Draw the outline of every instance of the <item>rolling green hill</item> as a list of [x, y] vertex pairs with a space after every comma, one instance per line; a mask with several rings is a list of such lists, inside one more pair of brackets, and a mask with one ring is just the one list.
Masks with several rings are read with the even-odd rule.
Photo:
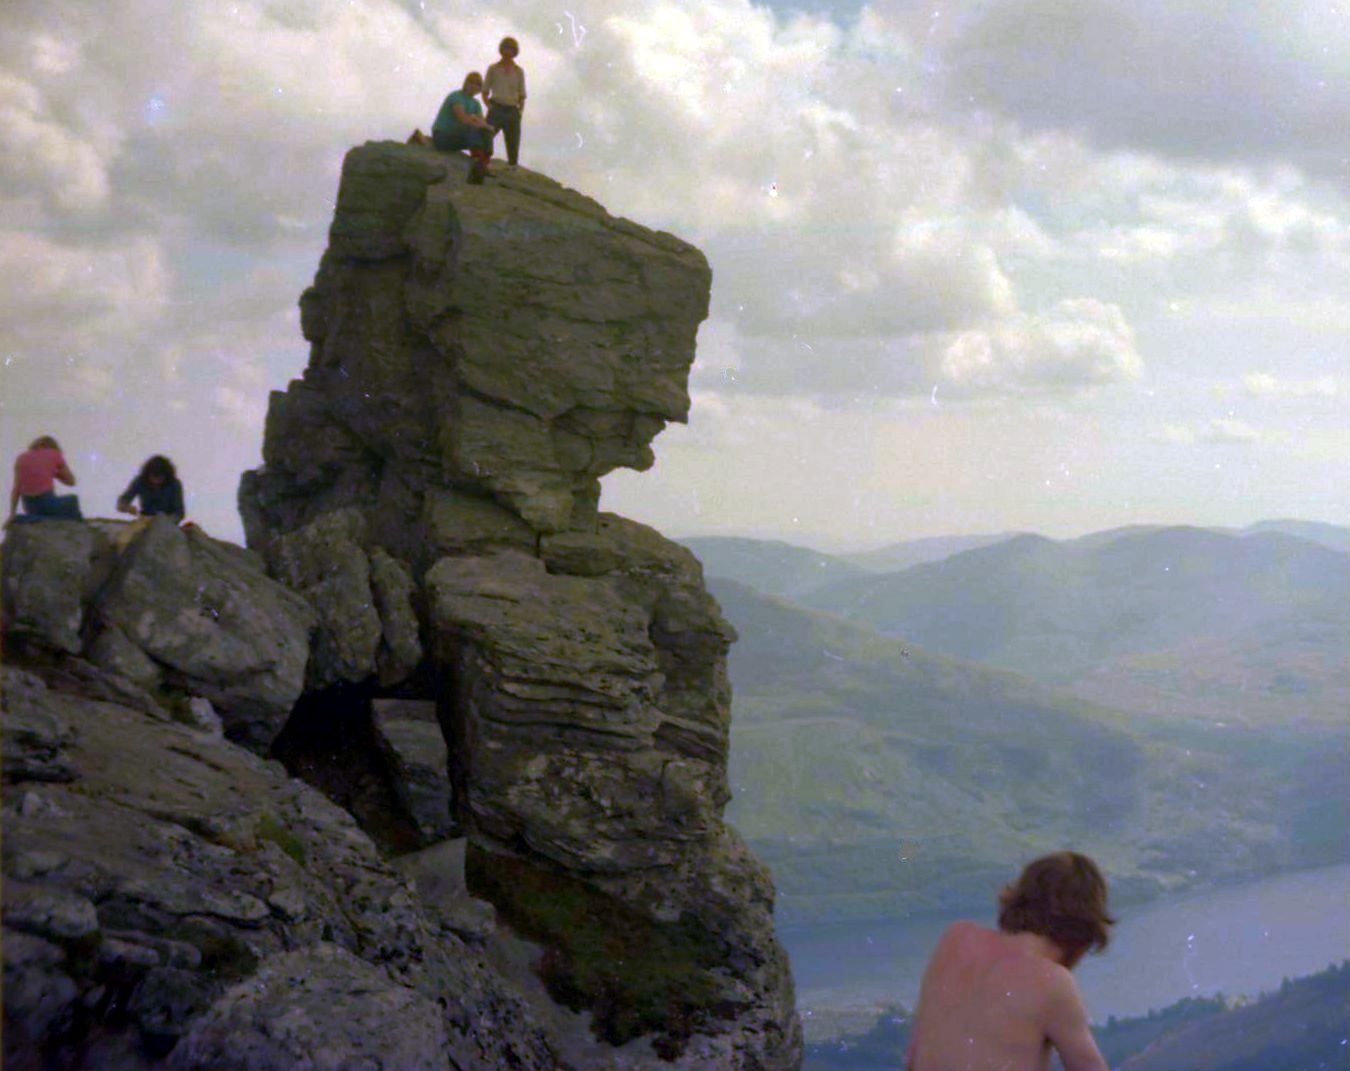
[[1189, 528], [1137, 528], [1061, 544], [1038, 536], [1023, 536], [890, 575], [840, 581], [804, 596], [804, 603], [944, 654], [1019, 672], [1111, 705], [1210, 719], [1341, 724], [1345, 719], [1346, 682], [1350, 675], [1350, 555], [1273, 530], [1240, 535]]
[[806, 611], [732, 582], [713, 579], [711, 587], [741, 637], [729, 656], [734, 699], [731, 819], [775, 870], [783, 922], [884, 916], [914, 910], [983, 907], [997, 884], [1031, 855], [1069, 845], [1092, 853], [1108, 868], [1117, 895], [1129, 899], [1202, 880], [1341, 859], [1349, 853], [1343, 799], [1344, 736], [1232, 730], [1128, 716], [1052, 690], [1028, 679], [930, 653], [830, 616]]

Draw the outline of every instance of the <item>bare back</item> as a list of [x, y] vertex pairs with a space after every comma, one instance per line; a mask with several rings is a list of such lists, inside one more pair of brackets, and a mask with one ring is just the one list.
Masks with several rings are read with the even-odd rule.
[[1052, 1046], [1058, 1049], [1066, 1071], [1106, 1071], [1106, 1065], [1092, 1039], [1083, 1006], [1069, 970], [1036, 951], [1039, 939], [1026, 935], [1007, 935], [966, 921], [947, 928], [924, 973], [908, 1064], [909, 1071], [1046, 1071]]

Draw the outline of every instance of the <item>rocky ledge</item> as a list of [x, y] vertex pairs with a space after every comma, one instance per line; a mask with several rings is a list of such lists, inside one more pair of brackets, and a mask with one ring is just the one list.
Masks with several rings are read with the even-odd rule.
[[599, 205], [530, 171], [467, 186], [460, 158], [381, 142], [348, 154], [327, 251], [300, 308], [312, 356], [303, 377], [270, 399], [261, 470], [245, 474], [239, 493], [248, 551], [166, 523], [43, 523], [12, 528], [4, 546], [5, 1066], [256, 1068], [332, 1068], [706, 1068], [783, 1071], [799, 1065], [800, 1039], [787, 960], [773, 935], [771, 879], [723, 820], [730, 703], [724, 659], [733, 638], [691, 554], [643, 525], [598, 511], [599, 477], [619, 466], [647, 468], [653, 436], [688, 413], [687, 376], [711, 281], [704, 257], [687, 244], [608, 215]]

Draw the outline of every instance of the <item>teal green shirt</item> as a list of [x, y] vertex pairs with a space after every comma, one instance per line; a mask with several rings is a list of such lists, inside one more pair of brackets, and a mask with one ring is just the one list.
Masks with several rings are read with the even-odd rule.
[[445, 99], [436, 117], [432, 127], [433, 133], [439, 131], [448, 133], [463, 125], [454, 117], [454, 107], [457, 103], [467, 115], [482, 116], [482, 104], [466, 91], [462, 89], [450, 93]]

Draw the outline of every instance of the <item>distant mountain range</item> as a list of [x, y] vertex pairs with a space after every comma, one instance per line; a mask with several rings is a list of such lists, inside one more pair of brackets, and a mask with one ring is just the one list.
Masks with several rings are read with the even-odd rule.
[[841, 558], [782, 542], [735, 537], [694, 537], [680, 541], [703, 561], [706, 575], [735, 579], [761, 592], [790, 598], [799, 597], [833, 583], [865, 575], [864, 569]]
[[1236, 723], [1345, 723], [1350, 698], [1350, 529], [1320, 523], [1277, 519], [1234, 530], [1133, 525], [1060, 542], [1033, 535], [956, 537], [901, 544], [872, 553], [899, 561], [907, 554], [931, 559], [888, 574], [859, 573], [859, 557], [835, 557], [781, 543], [715, 539], [687, 541], [704, 560], [705, 571], [902, 638], [931, 651], [1019, 672], [1106, 705], [1162, 715]]
[[1069, 845], [1094, 853], [1109, 869], [1117, 895], [1128, 900], [1200, 880], [1341, 859], [1350, 853], [1342, 780], [1346, 765], [1327, 735], [1220, 730], [1208, 725], [1129, 716], [1046, 687], [1024, 677], [940, 655], [725, 580], [712, 579], [711, 588], [740, 634], [728, 663], [734, 690], [731, 819], [775, 870], [785, 923], [883, 916], [918, 910], [981, 907], [1014, 868], [1033, 854]]
[[1037, 536], [1024, 536], [882, 577], [836, 581], [804, 596], [803, 602], [936, 651], [1029, 675], [1044, 682], [1080, 690], [1100, 702], [1230, 720], [1259, 719], [1344, 721], [1350, 676], [1350, 554], [1269, 529], [1246, 535], [1167, 527], [1059, 543]]

